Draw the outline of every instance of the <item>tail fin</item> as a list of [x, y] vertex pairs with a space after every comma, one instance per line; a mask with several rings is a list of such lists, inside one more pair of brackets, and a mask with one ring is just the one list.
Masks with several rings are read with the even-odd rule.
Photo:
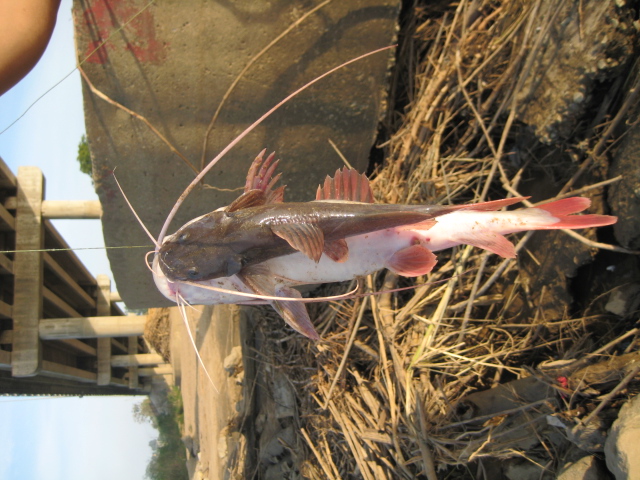
[[586, 209], [591, 205], [591, 200], [585, 197], [572, 197], [542, 204], [536, 207], [537, 208], [545, 210], [557, 217], [571, 214], [581, 212]]
[[[451, 239], [457, 243], [473, 245], [499, 255], [505, 258], [514, 258], [516, 254], [513, 244], [506, 239], [502, 234], [533, 230], [578, 229], [611, 225], [617, 221], [617, 217], [602, 215], [572, 215], [589, 207], [591, 203], [589, 199], [580, 197], [574, 197], [547, 203], [536, 207], [520, 209], [508, 212], [498, 212], [484, 217], [490, 220], [481, 228], [476, 228], [453, 233]], [[481, 208], [471, 208], [483, 212], [494, 210], [486, 207], [503, 206], [498, 201], [477, 205]], [[478, 217], [484, 214], [478, 213]]]
[[617, 217], [613, 216], [589, 214], [568, 216], [571, 214], [581, 212], [590, 206], [591, 202], [588, 198], [580, 197], [572, 197], [540, 205], [534, 208], [543, 210], [549, 213], [560, 221], [552, 224], [536, 226], [536, 229], [578, 229], [611, 225], [617, 222]]

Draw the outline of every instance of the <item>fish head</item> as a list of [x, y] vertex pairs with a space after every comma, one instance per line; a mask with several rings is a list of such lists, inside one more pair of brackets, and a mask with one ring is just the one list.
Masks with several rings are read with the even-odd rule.
[[221, 277], [229, 277], [238, 273], [243, 268], [243, 259], [233, 242], [229, 242], [227, 238], [228, 223], [226, 213], [222, 211], [216, 211], [193, 220], [183, 226], [175, 233], [166, 237], [161, 246], [158, 253], [160, 267], [165, 276], [172, 281], [197, 281], [208, 280]]

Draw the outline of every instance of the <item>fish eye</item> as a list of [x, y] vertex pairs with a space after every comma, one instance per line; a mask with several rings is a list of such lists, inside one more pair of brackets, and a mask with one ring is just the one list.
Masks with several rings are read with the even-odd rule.
[[191, 267], [186, 271], [187, 275], [191, 278], [196, 278], [199, 276], [199, 272], [197, 268], [195, 267]]

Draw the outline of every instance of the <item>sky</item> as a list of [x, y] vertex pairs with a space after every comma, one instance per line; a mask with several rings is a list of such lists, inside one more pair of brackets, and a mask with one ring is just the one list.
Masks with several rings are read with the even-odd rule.
[[[132, 412], [133, 404], [141, 402], [145, 397], [116, 397], [51, 398], [25, 397], [0, 397], [0, 424], [2, 428], [3, 447], [0, 451], [0, 479], [74, 480], [101, 479], [135, 480], [142, 479], [151, 454], [149, 442], [157, 437], [157, 432], [148, 424], [134, 423]], [[85, 132], [80, 77], [76, 71], [71, 10], [72, 0], [62, 0], [53, 36], [40, 62], [20, 83], [0, 98], [0, 133], [0, 152], [0, 156], [16, 175], [20, 165], [40, 167], [45, 177], [45, 198], [49, 200], [98, 200], [88, 176], [80, 172], [77, 160], [78, 143]], [[56, 220], [54, 224], [71, 248], [104, 247], [100, 220]], [[112, 278], [105, 250], [77, 250], [77, 254], [93, 275], [107, 274]]]

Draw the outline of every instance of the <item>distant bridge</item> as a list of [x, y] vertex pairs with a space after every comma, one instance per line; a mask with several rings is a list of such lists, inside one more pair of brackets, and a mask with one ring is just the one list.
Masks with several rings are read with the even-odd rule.
[[48, 201], [44, 199], [44, 177], [37, 167], [19, 167], [17, 178], [0, 158], [0, 250], [7, 253], [0, 253], [0, 395], [104, 395], [143, 394], [149, 391], [154, 376], [172, 374], [172, 369], [159, 354], [151, 352], [142, 337], [147, 316], [124, 315], [116, 304], [121, 298], [110, 291], [110, 280], [106, 275], [92, 276], [51, 223], [51, 219], [66, 219], [101, 218], [101, 209], [99, 201]]

